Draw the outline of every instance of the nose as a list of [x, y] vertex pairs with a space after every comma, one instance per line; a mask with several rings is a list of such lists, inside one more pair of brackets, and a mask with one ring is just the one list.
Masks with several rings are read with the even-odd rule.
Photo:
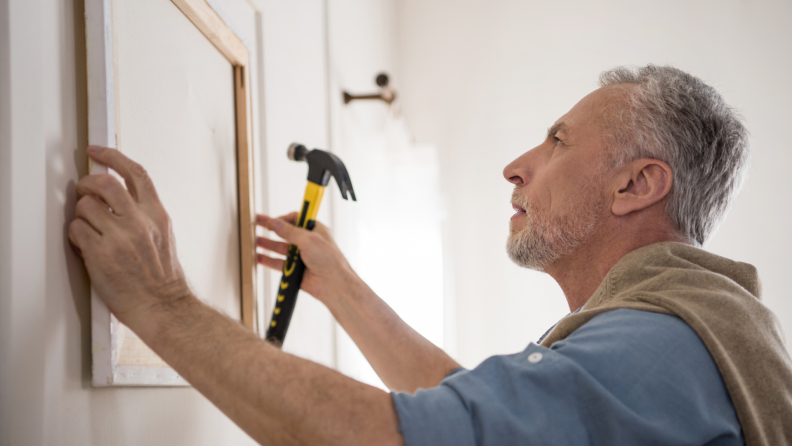
[[533, 150], [526, 152], [514, 160], [505, 167], [503, 171], [503, 177], [509, 182], [517, 186], [522, 186], [529, 182], [532, 171], [532, 165], [531, 161]]

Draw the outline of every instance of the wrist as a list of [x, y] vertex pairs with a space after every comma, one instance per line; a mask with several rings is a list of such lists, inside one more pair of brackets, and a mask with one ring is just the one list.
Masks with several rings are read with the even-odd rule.
[[201, 303], [185, 283], [176, 283], [163, 288], [156, 293], [152, 293], [144, 299], [136, 306], [121, 314], [116, 314], [117, 318], [132, 330], [146, 342], [158, 338], [161, 330], [173, 323], [174, 319], [181, 315], [188, 313], [190, 307]]
[[317, 297], [331, 310], [349, 300], [362, 286], [366, 286], [363, 281], [351, 267], [347, 262], [333, 274], [331, 279], [327, 282], [327, 286], [323, 288], [321, 297]]
[[342, 274], [336, 275], [331, 298], [326, 299], [325, 304], [338, 322], [344, 324], [341, 322], [356, 318], [356, 314], [360, 312], [360, 307], [372, 297], [377, 297], [369, 286], [359, 277], [355, 271], [349, 268]]

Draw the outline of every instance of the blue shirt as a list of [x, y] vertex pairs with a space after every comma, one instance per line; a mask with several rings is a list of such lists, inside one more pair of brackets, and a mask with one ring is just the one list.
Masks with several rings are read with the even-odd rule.
[[550, 349], [531, 343], [522, 353], [490, 357], [473, 370], [458, 369], [447, 376], [436, 388], [418, 391], [414, 394], [392, 393], [406, 446], [529, 445], [744, 445], [740, 424], [718, 369], [700, 338], [684, 321], [674, 316], [631, 310], [614, 310], [597, 316], [562, 341], [556, 342]]

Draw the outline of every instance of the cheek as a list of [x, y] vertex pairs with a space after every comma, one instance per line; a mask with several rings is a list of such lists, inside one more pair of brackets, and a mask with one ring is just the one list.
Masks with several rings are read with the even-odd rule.
[[578, 211], [587, 205], [598, 196], [600, 184], [591, 177], [583, 177], [578, 173], [565, 173], [559, 172], [552, 186], [548, 186], [543, 200], [546, 205], [549, 212], [556, 215], [567, 215]]
[[529, 204], [537, 208], [537, 211], [544, 212], [552, 212], [555, 208], [563, 203], [568, 195], [566, 190], [568, 186], [565, 181], [566, 175], [559, 169], [548, 169], [537, 174], [532, 183], [530, 189], [526, 194], [526, 198]]

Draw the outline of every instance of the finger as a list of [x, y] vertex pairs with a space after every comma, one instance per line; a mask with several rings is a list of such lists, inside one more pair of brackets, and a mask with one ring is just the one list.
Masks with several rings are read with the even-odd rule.
[[293, 213], [286, 214], [282, 216], [278, 217], [278, 219], [284, 220], [292, 224], [292, 225], [296, 225], [299, 214], [298, 212], [291, 212]]
[[119, 215], [125, 215], [129, 213], [134, 203], [129, 193], [116, 178], [109, 174], [101, 174], [99, 175], [89, 175], [84, 177], [78, 181], [75, 188], [78, 196], [82, 197], [92, 195], [104, 201], [113, 211]]
[[95, 197], [91, 195], [85, 195], [77, 202], [76, 209], [76, 217], [81, 219], [88, 223], [98, 234], [104, 234], [112, 223], [111, 222], [114, 217], [110, 210]]
[[256, 224], [267, 229], [269, 229], [269, 223], [272, 219], [273, 218], [269, 216], [264, 214], [256, 214]]
[[145, 202], [154, 199], [158, 200], [157, 194], [153, 184], [145, 169], [139, 164], [130, 159], [117, 150], [98, 146], [89, 146], [87, 150], [88, 156], [95, 161], [108, 167], [114, 170], [123, 178], [131, 196], [138, 202]]
[[100, 235], [93, 227], [84, 220], [79, 218], [77, 218], [69, 224], [69, 230], [68, 234], [69, 240], [73, 247], [77, 249], [79, 255], [82, 256], [84, 251], [90, 248], [91, 245], [99, 241]]
[[267, 256], [263, 254], [257, 253], [257, 258], [258, 264], [262, 265], [269, 268], [276, 270], [281, 271], [283, 270], [284, 260], [272, 258]]
[[282, 255], [286, 255], [288, 251], [289, 244], [268, 239], [264, 237], [257, 237], [257, 246], [265, 249], [269, 251], [277, 253]]
[[83, 257], [81, 249], [69, 241], [69, 244], [73, 252], [78, 256], [82, 258]]
[[295, 245], [300, 246], [301, 242], [311, 235], [309, 231], [303, 228], [299, 228], [284, 220], [280, 219], [272, 219], [269, 223], [269, 228], [279, 236], [288, 242]]
[[[269, 224], [274, 218], [264, 214], [256, 214], [256, 221], [257, 225], [270, 229]], [[298, 214], [297, 212], [293, 212], [277, 218], [287, 221], [293, 225], [296, 225]]]

